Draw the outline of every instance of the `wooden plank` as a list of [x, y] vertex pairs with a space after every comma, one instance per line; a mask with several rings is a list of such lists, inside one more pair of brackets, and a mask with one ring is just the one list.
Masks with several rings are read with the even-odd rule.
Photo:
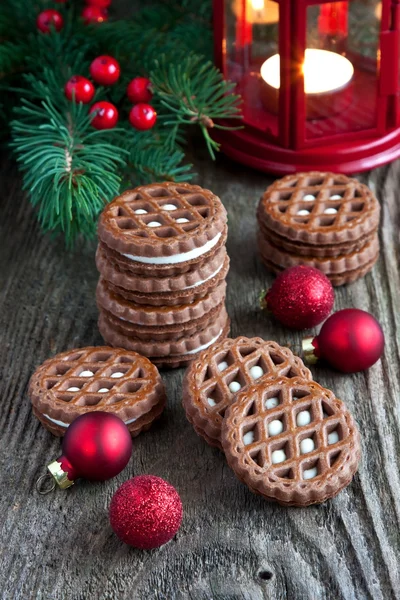
[[[181, 405], [182, 370], [162, 374], [168, 388], [168, 407], [158, 425], [135, 441], [133, 457], [125, 471], [114, 480], [101, 484], [80, 483], [68, 491], [39, 497], [33, 485], [47, 463], [60, 454], [60, 441], [44, 430], [32, 415], [26, 393], [29, 378], [34, 368], [49, 356], [68, 348], [102, 343], [96, 325], [94, 244], [83, 245], [67, 254], [62, 242], [41, 234], [12, 167], [4, 160], [0, 172], [2, 198], [0, 284], [1, 377], [0, 386], [0, 459], [2, 478], [0, 540], [0, 587], [3, 599], [166, 599], [218, 600], [387, 599], [400, 598], [400, 496], [399, 375], [400, 369], [399, 242], [400, 204], [398, 198], [400, 162], [362, 178], [375, 187], [382, 203], [381, 257], [371, 276], [336, 291], [335, 309], [354, 306], [373, 312], [383, 325], [387, 340], [384, 358], [368, 372], [345, 376], [316, 366], [314, 377], [348, 403], [359, 425], [362, 436], [363, 457], [359, 473], [346, 491], [324, 505], [302, 509], [287, 509], [262, 500], [237, 481], [221, 454], [198, 438], [185, 418]], [[231, 258], [228, 291], [228, 310], [232, 319], [232, 335], [259, 335], [299, 349], [302, 334], [286, 330], [258, 310], [258, 293], [274, 281], [257, 258], [255, 242], [255, 209], [260, 195], [272, 178], [251, 171], [220, 157], [216, 166], [206, 159], [198, 159], [199, 183], [221, 196], [229, 213], [228, 251]], [[162, 549], [146, 553], [126, 547], [114, 536], [108, 523], [107, 509], [114, 490], [133, 474], [154, 473], [168, 480], [180, 491], [185, 511], [183, 525], [175, 540]]]

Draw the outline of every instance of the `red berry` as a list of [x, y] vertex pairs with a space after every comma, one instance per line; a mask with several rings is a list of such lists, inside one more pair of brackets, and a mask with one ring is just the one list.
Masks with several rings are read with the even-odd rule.
[[130, 102], [135, 103], [146, 103], [150, 101], [153, 95], [150, 89], [151, 84], [150, 80], [144, 77], [136, 77], [130, 81], [127, 87], [127, 96]]
[[106, 101], [101, 101], [94, 104], [90, 109], [89, 114], [97, 113], [94, 117], [91, 122], [94, 127], [99, 130], [106, 129], [111, 129], [117, 125], [118, 119], [118, 110], [113, 104]]
[[94, 6], [102, 8], [108, 8], [111, 4], [111, 0], [85, 0], [86, 4], [91, 5], [89, 6]]
[[76, 102], [81, 102], [85, 104], [91, 102], [95, 93], [95, 89], [92, 83], [86, 78], [80, 75], [74, 75], [69, 79], [65, 85], [64, 89], [65, 95], [71, 102], [74, 98]]
[[119, 64], [113, 57], [104, 55], [98, 57], [94, 59], [90, 66], [90, 73], [95, 82], [102, 85], [111, 85], [115, 84], [118, 80], [120, 76], [120, 68]]
[[59, 31], [63, 28], [64, 22], [63, 18], [60, 12], [53, 9], [48, 9], [41, 12], [38, 16], [36, 22], [37, 27], [41, 32], [45, 33], [49, 33], [53, 28], [57, 31]]
[[133, 127], [139, 130], [146, 130], [150, 129], [155, 125], [157, 118], [157, 113], [151, 105], [143, 103], [139, 103], [134, 106], [131, 110], [129, 116], [129, 121]]
[[96, 23], [100, 23], [104, 22], [108, 20], [108, 15], [106, 10], [102, 8], [95, 6], [86, 6], [82, 11], [81, 15], [86, 25]]

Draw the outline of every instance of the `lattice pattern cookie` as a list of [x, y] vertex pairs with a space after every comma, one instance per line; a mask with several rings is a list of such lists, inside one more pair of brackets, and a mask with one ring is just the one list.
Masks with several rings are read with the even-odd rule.
[[278, 180], [267, 189], [260, 201], [258, 209], [258, 219], [269, 230], [288, 239], [307, 244], [316, 244], [329, 245], [355, 241], [374, 232], [378, 226], [380, 211], [379, 203], [370, 189], [355, 179], [331, 173], [311, 172], [290, 175]]
[[223, 233], [226, 222], [226, 212], [220, 200], [210, 191], [194, 185], [167, 182], [142, 186], [125, 192], [106, 207], [100, 216], [98, 230], [99, 238], [108, 246], [132, 261], [150, 264], [182, 263], [206, 253], [216, 246]]
[[271, 341], [265, 341], [260, 338], [250, 338], [240, 337], [235, 339], [228, 339], [201, 353], [197, 360], [193, 361], [185, 375], [183, 385], [183, 405], [188, 419], [194, 426], [197, 432], [201, 434], [207, 441], [214, 440], [214, 445], [221, 447], [221, 427], [225, 412], [236, 398], [239, 391], [252, 384], [255, 380], [271, 376], [279, 377], [284, 375], [289, 378], [301, 376], [306, 379], [312, 379], [311, 372], [306, 368], [301, 359], [297, 357], [287, 348], [282, 347]]
[[287, 505], [304, 506], [323, 501], [334, 496], [349, 483], [357, 469], [360, 456], [359, 433], [352, 417], [342, 401], [336, 398], [332, 392], [325, 389], [315, 382], [298, 378], [281, 377], [277, 379], [266, 379], [245, 389], [227, 411], [222, 428], [222, 442], [228, 463], [240, 480], [247, 484], [251, 489], [266, 497]]
[[163, 383], [156, 367], [146, 358], [134, 352], [108, 347], [86, 347], [67, 351], [49, 359], [38, 368], [32, 376], [29, 385], [29, 394], [35, 414], [46, 428], [56, 435], [64, 435], [66, 429], [78, 416], [94, 410], [99, 410], [113, 413], [126, 423], [132, 434], [136, 435], [142, 431], [138, 427], [142, 421], [144, 426], [150, 425], [149, 416], [159, 417], [165, 404], [165, 393]]

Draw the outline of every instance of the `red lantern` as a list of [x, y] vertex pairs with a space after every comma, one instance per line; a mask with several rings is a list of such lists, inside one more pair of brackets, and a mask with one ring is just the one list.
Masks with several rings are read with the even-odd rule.
[[343, 0], [336, 2], [321, 0], [214, 0], [215, 54], [217, 63], [226, 78], [234, 81], [243, 99], [244, 129], [215, 132], [222, 145], [222, 150], [234, 159], [255, 168], [280, 174], [298, 171], [317, 170], [350, 173], [369, 169], [386, 163], [400, 156], [400, 83], [399, 60], [400, 0]]

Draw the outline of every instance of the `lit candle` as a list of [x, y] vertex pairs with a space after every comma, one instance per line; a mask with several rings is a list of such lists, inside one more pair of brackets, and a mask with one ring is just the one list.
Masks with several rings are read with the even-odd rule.
[[[302, 70], [304, 75], [304, 90], [307, 95], [320, 94], [334, 92], [346, 87], [353, 78], [354, 70], [352, 63], [345, 57], [339, 54], [325, 50], [315, 49], [305, 49], [305, 58]], [[277, 90], [280, 88], [280, 58], [279, 54], [275, 54], [266, 60], [261, 67], [261, 77], [268, 85]]]

